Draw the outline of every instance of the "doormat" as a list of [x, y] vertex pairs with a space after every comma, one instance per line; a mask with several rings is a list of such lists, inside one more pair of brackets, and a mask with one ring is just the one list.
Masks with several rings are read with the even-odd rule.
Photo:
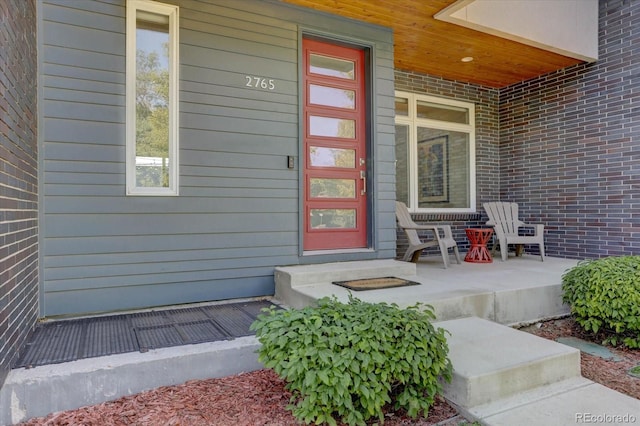
[[419, 285], [420, 283], [395, 277], [384, 277], [380, 278], [373, 278], [342, 281], [336, 281], [332, 283], [352, 290], [359, 291], [380, 289], [406, 286]]

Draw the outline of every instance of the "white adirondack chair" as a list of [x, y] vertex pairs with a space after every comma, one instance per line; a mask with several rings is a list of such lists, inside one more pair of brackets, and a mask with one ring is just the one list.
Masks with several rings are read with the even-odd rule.
[[[439, 247], [443, 259], [445, 270], [449, 265], [449, 254], [448, 249], [453, 248], [457, 263], [461, 263], [460, 257], [456, 242], [453, 238], [450, 225], [434, 224], [417, 224], [413, 221], [405, 204], [396, 200], [396, 215], [399, 225], [404, 231], [408, 239], [409, 246], [403, 257], [403, 261], [417, 262], [421, 254], [422, 250], [428, 247]], [[433, 234], [433, 239], [428, 241], [423, 241], [418, 234], [419, 229], [429, 231]]]
[[[485, 224], [493, 226], [495, 235], [500, 246], [501, 256], [502, 260], [506, 261], [508, 257], [508, 245], [513, 244], [520, 246], [525, 244], [538, 245], [541, 259], [541, 261], [544, 261], [545, 252], [544, 247], [544, 224], [528, 224], [523, 222], [518, 219], [518, 204], [507, 202], [486, 202], [483, 206], [490, 220]], [[533, 228], [534, 235], [519, 235], [519, 228]]]

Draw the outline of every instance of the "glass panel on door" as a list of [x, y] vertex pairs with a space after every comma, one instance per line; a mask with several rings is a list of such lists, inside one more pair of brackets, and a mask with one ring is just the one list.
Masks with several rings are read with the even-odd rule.
[[354, 109], [355, 107], [355, 91], [338, 88], [334, 88], [313, 84], [309, 86], [309, 100], [312, 104], [328, 106], [332, 107]]
[[309, 133], [313, 136], [348, 138], [352, 139], [355, 138], [355, 120], [316, 116], [309, 116]]
[[331, 228], [352, 229], [356, 227], [356, 209], [311, 209], [311, 228], [314, 229]]
[[353, 168], [355, 167], [355, 156], [356, 158], [355, 150], [351, 149], [346, 149], [327, 147], [310, 146], [310, 165], [317, 167], [330, 167]]
[[351, 61], [334, 58], [316, 54], [310, 54], [310, 71], [313, 73], [328, 76], [353, 80], [355, 77], [355, 63]]
[[312, 178], [310, 183], [311, 193], [311, 198], [339, 198], [354, 199], [356, 195], [356, 181], [349, 179], [338, 179], [316, 178]]

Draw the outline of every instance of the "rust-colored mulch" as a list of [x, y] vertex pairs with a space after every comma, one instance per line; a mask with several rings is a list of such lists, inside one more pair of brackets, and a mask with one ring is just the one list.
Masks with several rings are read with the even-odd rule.
[[[286, 410], [291, 394], [285, 390], [285, 383], [272, 370], [263, 370], [217, 379], [191, 381], [181, 385], [164, 387], [96, 405], [54, 414], [28, 421], [24, 425], [79, 425], [94, 426], [120, 425], [243, 426], [288, 426], [297, 424], [290, 411]], [[582, 353], [581, 358], [582, 373], [584, 377], [631, 396], [640, 400], [640, 379], [626, 374], [629, 369], [640, 364], [640, 351], [616, 348], [609, 348], [624, 360], [617, 362]], [[388, 412], [385, 421], [386, 426], [423, 426], [439, 424], [456, 425], [464, 419], [440, 397], [430, 411], [428, 419], [411, 420], [401, 413]], [[553, 340], [559, 337], [572, 336], [590, 340], [571, 318], [543, 322], [521, 330]]]
[[[627, 373], [633, 367], [640, 365], [640, 350], [636, 350], [619, 347], [615, 348], [608, 346], [607, 348], [614, 354], [623, 359], [617, 362], [581, 352], [581, 370], [584, 377], [625, 394], [640, 400], [640, 378], [634, 377]], [[577, 323], [571, 318], [566, 318], [543, 322], [521, 330], [552, 340], [562, 337], [576, 337], [599, 344], [601, 341], [583, 331]]]
[[[271, 370], [262, 370], [216, 379], [190, 381], [182, 385], [168, 386], [88, 407], [52, 414], [44, 418], [33, 419], [23, 424], [32, 426], [39, 425], [83, 425], [90, 426], [127, 425], [226, 426], [285, 426], [298, 424], [290, 411], [286, 410], [291, 394], [285, 390], [285, 383]], [[433, 425], [448, 419], [463, 419], [443, 400], [440, 397], [430, 411], [428, 419], [410, 420], [400, 413], [388, 412], [385, 425], [391, 426], [414, 425], [426, 426]]]

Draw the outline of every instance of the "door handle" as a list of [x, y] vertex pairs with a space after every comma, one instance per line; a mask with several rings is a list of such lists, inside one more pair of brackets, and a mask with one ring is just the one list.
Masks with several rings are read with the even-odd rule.
[[360, 178], [363, 182], [363, 186], [361, 190], [361, 195], [365, 195], [366, 193], [366, 171], [362, 170], [360, 172]]

